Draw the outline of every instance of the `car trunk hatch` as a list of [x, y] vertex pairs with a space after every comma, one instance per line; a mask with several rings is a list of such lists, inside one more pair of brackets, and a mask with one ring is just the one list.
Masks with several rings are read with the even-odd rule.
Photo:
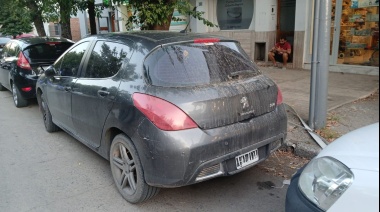
[[54, 61], [72, 45], [72, 43], [66, 42], [44, 42], [46, 43], [41, 43], [28, 46], [23, 51], [24, 56], [26, 57], [31, 66], [33, 70], [37, 75], [41, 73], [42, 69], [46, 69], [49, 66], [54, 63]]
[[261, 74], [257, 67], [244, 52], [238, 43], [234, 42], [218, 42], [214, 43], [187, 43], [164, 46], [155, 50], [145, 61], [145, 68], [147, 79], [153, 86], [149, 93], [172, 103], [182, 110], [197, 123], [198, 126], [203, 129], [209, 129], [224, 126], [238, 122], [248, 121], [252, 118], [269, 112], [275, 110], [277, 101], [278, 89], [275, 83], [267, 77]]

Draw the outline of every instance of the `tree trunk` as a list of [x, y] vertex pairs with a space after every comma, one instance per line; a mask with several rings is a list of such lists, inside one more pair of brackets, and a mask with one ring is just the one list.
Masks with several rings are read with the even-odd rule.
[[42, 13], [39, 9], [35, 2], [33, 1], [26, 1], [27, 7], [28, 7], [30, 12], [31, 12], [31, 18], [34, 24], [36, 29], [39, 36], [46, 36], [46, 33], [43, 24], [42, 17]]
[[72, 38], [71, 31], [70, 20], [67, 22], [61, 22], [61, 37], [63, 37], [71, 40]]
[[46, 34], [43, 24], [42, 18], [36, 18], [35, 20], [34, 18], [34, 22], [33, 20], [36, 29], [39, 36], [46, 36]]
[[97, 34], [96, 25], [95, 17], [96, 19], [95, 12], [95, 6], [94, 1], [90, 1], [90, 0], [88, 2], [88, 10], [90, 25], [90, 31], [91, 35], [93, 35]]
[[61, 36], [68, 39], [72, 39], [70, 22], [71, 16], [70, 17], [71, 6], [70, 1], [61, 0], [59, 1], [58, 1], [60, 9], [60, 16], [61, 32]]
[[159, 24], [152, 25], [147, 27], [147, 30], [163, 30], [168, 31], [170, 27], [170, 25], [174, 11], [173, 12], [167, 19], [167, 24], [157, 25]]

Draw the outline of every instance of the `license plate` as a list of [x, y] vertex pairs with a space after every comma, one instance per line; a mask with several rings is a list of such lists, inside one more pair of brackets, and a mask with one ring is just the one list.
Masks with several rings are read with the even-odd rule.
[[258, 149], [256, 149], [254, 150], [249, 152], [235, 157], [236, 165], [237, 169], [240, 169], [249, 165], [259, 160]]

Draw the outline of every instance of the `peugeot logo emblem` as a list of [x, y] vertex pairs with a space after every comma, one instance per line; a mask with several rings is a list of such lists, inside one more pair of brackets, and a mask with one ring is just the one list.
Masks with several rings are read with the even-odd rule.
[[243, 109], [250, 107], [249, 106], [248, 100], [247, 97], [243, 97], [240, 102], [241, 102]]

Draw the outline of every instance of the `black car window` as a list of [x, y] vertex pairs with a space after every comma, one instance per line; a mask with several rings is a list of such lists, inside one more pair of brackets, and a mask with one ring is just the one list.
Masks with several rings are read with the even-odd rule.
[[45, 43], [41, 43], [36, 45], [33, 45], [29, 47], [23, 51], [25, 56], [29, 59], [34, 60], [55, 60], [65, 51], [72, 45], [72, 43], [60, 42], [49, 42]]
[[84, 78], [105, 78], [110, 77], [114, 75], [118, 72], [122, 65], [124, 60], [130, 57], [131, 48], [126, 45], [117, 43], [101, 41], [98, 41], [95, 46], [91, 54], [86, 71]]
[[232, 80], [243, 77], [252, 77], [261, 74], [257, 67], [250, 59], [242, 49], [238, 43], [232, 42], [219, 42], [217, 43], [210, 43], [206, 44], [192, 43], [165, 46], [152, 53], [146, 60], [144, 66], [145, 70], [148, 74], [149, 79], [152, 85], [170, 87], [174, 87], [195, 86], [223, 82]]
[[57, 72], [62, 76], [77, 76], [79, 68], [80, 65], [85, 52], [89, 44], [89, 42], [85, 42], [78, 45], [65, 54], [60, 60], [55, 63], [54, 67]]

